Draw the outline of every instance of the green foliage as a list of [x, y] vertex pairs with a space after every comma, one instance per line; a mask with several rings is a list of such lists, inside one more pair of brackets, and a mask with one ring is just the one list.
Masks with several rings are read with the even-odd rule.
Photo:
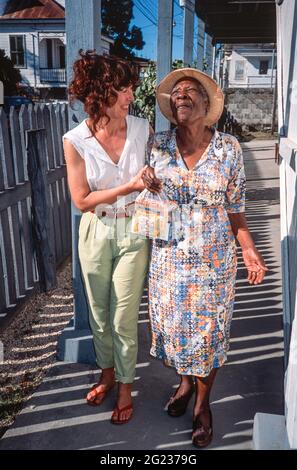
[[6, 56], [4, 50], [0, 49], [0, 79], [3, 83], [4, 87], [4, 94], [7, 96], [12, 96], [17, 94], [17, 85], [21, 80], [21, 75], [19, 69], [15, 68], [10, 58]]
[[156, 99], [155, 95], [156, 89], [156, 65], [154, 62], [150, 62], [148, 66], [143, 73], [140, 84], [136, 90], [135, 95], [134, 108], [138, 116], [147, 118], [152, 126], [154, 128], [155, 120], [155, 111]]
[[182, 59], [178, 59], [174, 60], [172, 64], [172, 68], [173, 70], [183, 68], [188, 67], [188, 65], [185, 65]]
[[131, 59], [135, 56], [133, 49], [139, 50], [143, 49], [144, 43], [141, 29], [135, 25], [130, 28], [130, 23], [133, 18], [133, 10], [134, 2], [131, 0], [102, 0], [102, 32], [110, 37], [115, 41], [113, 46], [111, 45], [110, 50], [111, 54], [127, 59]]

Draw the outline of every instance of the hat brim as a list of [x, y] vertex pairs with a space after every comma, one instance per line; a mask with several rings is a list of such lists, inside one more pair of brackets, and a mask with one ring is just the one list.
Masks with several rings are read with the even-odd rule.
[[170, 101], [170, 95], [175, 84], [182, 79], [193, 78], [202, 84], [208, 94], [209, 100], [209, 109], [205, 118], [205, 125], [213, 125], [218, 121], [222, 113], [224, 105], [224, 96], [222, 91], [218, 84], [211, 77], [205, 73], [193, 68], [183, 68], [171, 71], [160, 83], [157, 88], [157, 99], [161, 112], [170, 122], [177, 124], [172, 111]]

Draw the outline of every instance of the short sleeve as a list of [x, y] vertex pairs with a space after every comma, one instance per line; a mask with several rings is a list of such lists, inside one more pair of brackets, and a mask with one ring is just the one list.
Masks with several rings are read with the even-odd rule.
[[240, 213], [245, 211], [245, 203], [246, 181], [243, 159], [242, 149], [236, 139], [234, 147], [232, 150], [232, 158], [230, 176], [228, 183], [226, 194], [227, 205], [226, 209], [228, 213]]
[[84, 149], [83, 144], [80, 138], [70, 132], [65, 133], [62, 138], [63, 142], [63, 146], [64, 144], [64, 139], [68, 139], [83, 159], [84, 159]]
[[150, 166], [153, 167], [155, 166], [155, 160], [153, 152], [154, 142], [154, 134], [153, 134], [149, 136], [146, 146], [146, 153], [145, 164]]

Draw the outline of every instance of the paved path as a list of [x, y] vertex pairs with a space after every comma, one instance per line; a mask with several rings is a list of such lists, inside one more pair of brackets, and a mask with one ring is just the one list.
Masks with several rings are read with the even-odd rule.
[[[252, 433], [253, 419], [256, 412], [283, 414], [283, 355], [279, 223], [279, 191], [278, 168], [274, 162], [273, 141], [253, 141], [243, 145], [248, 184], [247, 217], [257, 245], [263, 254], [270, 270], [269, 274], [262, 285], [252, 287], [245, 281], [245, 274], [240, 258], [238, 274], [235, 311], [231, 334], [231, 348], [228, 362], [218, 374], [211, 400], [214, 418], [214, 439], [210, 449], [250, 449], [252, 445]], [[109, 421], [115, 400], [115, 394], [109, 395], [100, 408], [85, 406], [84, 397], [90, 385], [96, 382], [97, 372], [85, 365], [57, 363], [12, 426], [0, 440], [0, 449], [87, 449], [122, 450], [126, 449], [183, 450], [193, 450], [191, 443], [191, 406], [182, 418], [170, 418], [164, 410], [167, 399], [179, 382], [172, 369], [166, 367], [148, 355], [150, 339], [148, 325], [147, 306], [144, 298], [140, 311], [139, 324], [140, 348], [134, 392], [135, 400], [135, 415], [132, 421], [124, 426], [113, 426]]]

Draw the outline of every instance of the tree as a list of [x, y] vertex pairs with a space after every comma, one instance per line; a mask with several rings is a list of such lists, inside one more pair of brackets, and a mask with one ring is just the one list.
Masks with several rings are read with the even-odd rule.
[[17, 84], [22, 80], [21, 75], [19, 69], [15, 68], [10, 58], [6, 56], [4, 50], [0, 49], [0, 81], [2, 81], [4, 86], [4, 94], [7, 96], [11, 96], [17, 94]]
[[154, 127], [155, 123], [155, 116], [156, 94], [155, 96], [156, 88], [156, 65], [154, 62], [150, 62], [148, 66], [144, 71], [139, 85], [135, 92], [135, 99], [133, 105], [136, 112], [138, 116], [147, 118], [152, 126]]
[[133, 18], [133, 8], [134, 4], [133, 0], [124, 0], [120, 1], [116, 0], [102, 0], [102, 33], [110, 37], [114, 40], [114, 45], [111, 45], [110, 51], [112, 55], [128, 59], [135, 57], [134, 49], [139, 50], [143, 49], [144, 43], [142, 33], [140, 28], [134, 25], [130, 29], [130, 23]]

